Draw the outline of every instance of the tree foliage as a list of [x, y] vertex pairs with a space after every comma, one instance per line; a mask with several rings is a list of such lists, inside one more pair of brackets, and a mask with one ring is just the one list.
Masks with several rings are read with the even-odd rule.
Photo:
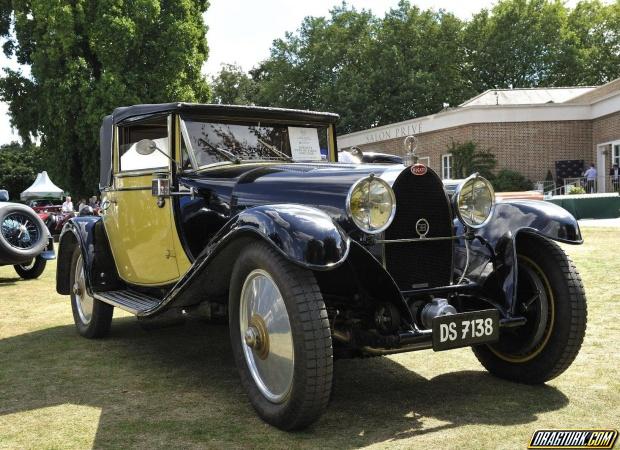
[[8, 190], [12, 200], [19, 200], [20, 193], [27, 189], [34, 181], [37, 174], [44, 169], [44, 165], [42, 152], [40, 148], [31, 144], [22, 145], [16, 142], [0, 146], [0, 189], [4, 189]]
[[67, 2], [44, 0], [5, 0], [0, 5], [0, 34], [7, 39], [3, 49], [7, 56], [16, 56], [18, 62], [30, 66], [31, 76], [8, 70], [0, 81], [0, 98], [8, 102], [12, 122], [25, 142], [30, 142], [32, 136], [39, 136], [51, 176], [65, 189], [77, 194], [90, 194], [96, 189], [98, 170], [98, 141], [101, 119], [116, 107], [138, 103], [174, 101], [206, 101], [209, 95], [208, 85], [200, 72], [208, 52], [202, 15], [208, 5], [207, 0], [74, 0]]
[[245, 105], [252, 104], [256, 94], [256, 83], [250, 77], [240, 66], [233, 64], [224, 64], [217, 75], [213, 78], [211, 83], [212, 99], [215, 103], [224, 104], [234, 104]]
[[369, 11], [359, 11], [344, 4], [333, 9], [330, 18], [318, 17], [306, 17], [296, 35], [288, 32], [284, 38], [275, 40], [271, 49], [271, 56], [250, 73], [258, 85], [256, 104], [264, 105], [333, 111], [341, 114], [342, 119], [339, 125], [342, 132], [372, 126], [376, 122], [370, 109], [377, 102], [371, 102], [376, 93], [369, 81], [373, 68], [369, 66], [372, 44], [377, 28], [377, 20]]
[[554, 69], [562, 51], [562, 30], [566, 17], [566, 8], [558, 1], [536, 0], [511, 0], [499, 2], [491, 11], [484, 9], [474, 16], [465, 29], [464, 34], [464, 47], [467, 57], [468, 75], [477, 91], [481, 91], [498, 87], [528, 87], [548, 84], [556, 74]]
[[402, 0], [381, 19], [364, 10], [359, 11], [343, 3], [331, 11], [329, 17], [306, 17], [297, 31], [274, 41], [270, 56], [249, 73], [256, 84], [254, 94], [247, 101], [257, 104], [334, 111], [342, 116], [338, 132], [345, 133], [439, 112], [446, 104], [456, 105], [485, 89], [584, 85], [600, 84], [620, 76], [620, 0], [605, 5], [598, 0], [583, 0], [570, 10], [561, 0], [500, 0], [491, 10], [483, 9], [466, 22], [445, 11], [423, 10]]
[[453, 178], [458, 179], [465, 178], [476, 172], [485, 177], [491, 179], [493, 178], [492, 171], [497, 164], [496, 156], [488, 150], [482, 150], [478, 149], [476, 143], [468, 141], [463, 143], [453, 142], [448, 147], [448, 151], [452, 156]]
[[533, 185], [531, 181], [522, 174], [518, 172], [508, 169], [502, 169], [491, 180], [493, 186], [496, 192], [509, 192], [531, 190]]

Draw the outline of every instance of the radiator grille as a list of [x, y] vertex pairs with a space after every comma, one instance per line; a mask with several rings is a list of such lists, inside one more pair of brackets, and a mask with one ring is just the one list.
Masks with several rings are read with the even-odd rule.
[[[445, 193], [442, 181], [430, 168], [424, 176], [413, 175], [408, 167], [398, 177], [393, 186], [397, 207], [394, 221], [385, 232], [385, 239], [419, 238], [416, 228], [417, 221], [425, 218], [429, 225], [428, 237], [445, 237], [453, 235], [451, 208], [450, 203]], [[407, 290], [415, 288], [443, 286], [450, 284], [452, 274], [453, 240], [422, 242], [385, 244], [385, 261], [387, 270], [395, 280], [401, 290]]]

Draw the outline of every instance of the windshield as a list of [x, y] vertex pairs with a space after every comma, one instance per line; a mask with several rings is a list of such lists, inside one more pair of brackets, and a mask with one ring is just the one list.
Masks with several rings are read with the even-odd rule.
[[186, 118], [182, 120], [183, 151], [188, 153], [188, 159], [183, 168], [199, 168], [215, 163], [266, 160], [299, 161], [328, 161], [328, 128], [319, 126], [291, 126], [258, 122], [211, 122]]

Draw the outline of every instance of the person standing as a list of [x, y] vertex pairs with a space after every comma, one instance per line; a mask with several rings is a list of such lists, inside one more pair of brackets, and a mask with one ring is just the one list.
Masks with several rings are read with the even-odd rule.
[[609, 173], [611, 180], [612, 185], [612, 189], [616, 192], [620, 192], [620, 169], [617, 163], [613, 164], [612, 168], [611, 168]]
[[585, 171], [584, 176], [586, 180], [586, 192], [589, 193], [594, 193], [595, 191], [596, 182], [597, 176], [597, 171], [594, 164], [592, 163], [589, 168]]
[[70, 213], [74, 212], [73, 204], [70, 196], [67, 196], [63, 204], [62, 205], [61, 209], [63, 213]]

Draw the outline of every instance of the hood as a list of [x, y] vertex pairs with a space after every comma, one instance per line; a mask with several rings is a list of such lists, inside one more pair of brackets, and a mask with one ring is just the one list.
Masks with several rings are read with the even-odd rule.
[[197, 173], [181, 180], [184, 184], [191, 185], [203, 195], [217, 196], [219, 204], [228, 204], [231, 216], [246, 208], [268, 204], [291, 203], [317, 207], [327, 213], [335, 220], [343, 225], [348, 219], [346, 212], [346, 198], [350, 188], [356, 181], [372, 173], [392, 184], [398, 174], [405, 168], [401, 165], [387, 164], [353, 164], [323, 163], [317, 164], [289, 163], [287, 164], [256, 164], [228, 165]]

